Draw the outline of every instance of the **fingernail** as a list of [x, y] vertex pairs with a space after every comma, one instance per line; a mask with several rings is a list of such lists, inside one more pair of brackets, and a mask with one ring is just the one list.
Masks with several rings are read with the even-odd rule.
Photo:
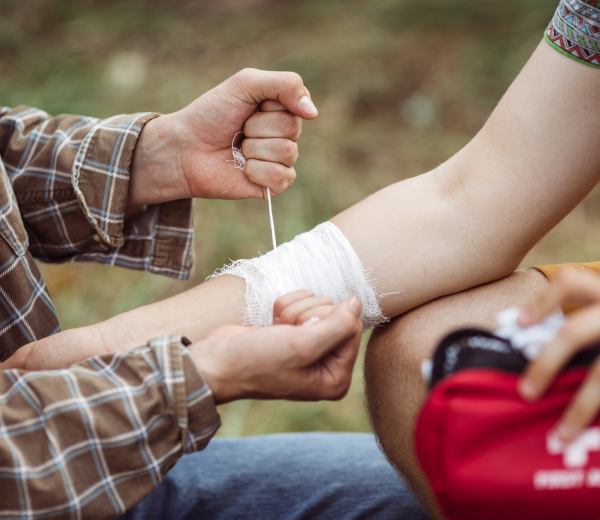
[[535, 386], [531, 382], [527, 380], [520, 381], [518, 386], [518, 390], [520, 394], [525, 400], [532, 401], [535, 399], [537, 394]]
[[348, 300], [348, 306], [356, 316], [360, 316], [360, 301], [357, 297], [353, 297]]
[[320, 318], [317, 316], [313, 316], [311, 317], [302, 324], [305, 326], [307, 326], [312, 325], [320, 321]]
[[319, 112], [318, 111], [316, 107], [312, 101], [307, 97], [309, 96], [304, 96], [300, 99], [299, 103], [303, 111], [308, 115], [315, 115]]
[[560, 424], [556, 430], [556, 432], [559, 438], [563, 441], [570, 441], [573, 437], [573, 430], [568, 424], [564, 423]]
[[275, 317], [273, 321], [273, 325], [279, 325], [280, 323], [280, 319], [279, 317]]

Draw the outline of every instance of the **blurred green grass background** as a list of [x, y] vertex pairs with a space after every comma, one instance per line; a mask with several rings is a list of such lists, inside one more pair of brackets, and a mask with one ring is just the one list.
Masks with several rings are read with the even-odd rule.
[[[279, 241], [289, 240], [386, 185], [428, 171], [457, 151], [475, 134], [534, 49], [557, 4], [557, 0], [216, 0], [168, 2], [156, 0], [121, 1], [1, 0], [0, 5], [0, 105], [27, 104], [54, 113], [76, 113], [100, 117], [139, 111], [173, 112], [244, 67], [296, 71], [302, 75], [321, 113], [317, 119], [304, 125], [295, 187], [273, 201]], [[196, 207], [196, 270], [191, 280], [183, 282], [122, 269], [91, 265], [41, 266], [64, 329], [89, 324], [143, 304], [162, 299], [197, 284], [230, 259], [254, 256], [270, 249], [267, 210], [264, 201], [198, 201]], [[359, 365], [349, 396], [337, 403], [238, 402], [223, 407], [224, 425], [220, 435], [232, 436], [296, 430], [368, 430]], [[535, 247], [523, 264], [590, 260], [600, 259], [600, 194], [595, 190], [574, 212]]]

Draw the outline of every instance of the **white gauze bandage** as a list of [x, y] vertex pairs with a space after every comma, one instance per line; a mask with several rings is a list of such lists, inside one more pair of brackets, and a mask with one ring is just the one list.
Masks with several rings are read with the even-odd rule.
[[[273, 307], [275, 300], [284, 294], [301, 289], [309, 289], [316, 295], [326, 295], [336, 304], [351, 296], [356, 296], [361, 300], [363, 307], [361, 318], [366, 329], [386, 321], [379, 304], [380, 299], [375, 290], [374, 283], [347, 239], [337, 227], [330, 222], [326, 222], [298, 236], [291, 241], [264, 255], [248, 260], [237, 260], [217, 271], [207, 279], [229, 274], [244, 278], [246, 282], [246, 293], [245, 324], [255, 326], [270, 326], [273, 321]], [[277, 273], [277, 259], [279, 266], [279, 277]]]

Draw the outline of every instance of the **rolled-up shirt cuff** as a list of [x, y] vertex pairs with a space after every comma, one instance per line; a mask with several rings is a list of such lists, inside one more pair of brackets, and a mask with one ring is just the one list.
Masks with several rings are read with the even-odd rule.
[[93, 125], [83, 140], [74, 161], [72, 172], [72, 179], [74, 190], [87, 219], [103, 241], [112, 247], [121, 246], [124, 242], [123, 232], [125, 211], [127, 205], [131, 162], [137, 140], [145, 124], [160, 115], [156, 113], [140, 113], [129, 115], [119, 115], [99, 121]]
[[159, 363], [164, 364], [160, 368], [165, 376], [164, 382], [170, 404], [176, 415], [180, 433], [181, 444], [185, 454], [201, 450], [205, 447], [221, 425], [220, 417], [217, 411], [211, 390], [186, 348], [190, 343], [185, 337], [177, 335], [159, 337], [149, 342], [148, 346], [157, 351]]
[[72, 172], [72, 181], [77, 198], [85, 216], [95, 232], [94, 237], [100, 246], [76, 256], [75, 260], [94, 261], [157, 273], [180, 279], [188, 279], [193, 268], [193, 199], [187, 199], [151, 206], [125, 221], [125, 212], [127, 204], [131, 161], [137, 140], [145, 124], [160, 115], [156, 113], [141, 113], [129, 115], [120, 115], [96, 122], [85, 136], [75, 159]]

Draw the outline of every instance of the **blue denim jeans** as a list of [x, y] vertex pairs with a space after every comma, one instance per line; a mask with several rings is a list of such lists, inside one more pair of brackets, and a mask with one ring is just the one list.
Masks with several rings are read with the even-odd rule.
[[121, 517], [122, 520], [244, 519], [261, 520], [327, 520], [382, 519], [423, 520], [427, 518], [378, 449], [373, 436], [368, 434], [336, 433], [304, 433], [273, 435], [236, 439], [213, 439], [204, 451], [184, 456], [169, 473], [156, 490], [133, 509]]

